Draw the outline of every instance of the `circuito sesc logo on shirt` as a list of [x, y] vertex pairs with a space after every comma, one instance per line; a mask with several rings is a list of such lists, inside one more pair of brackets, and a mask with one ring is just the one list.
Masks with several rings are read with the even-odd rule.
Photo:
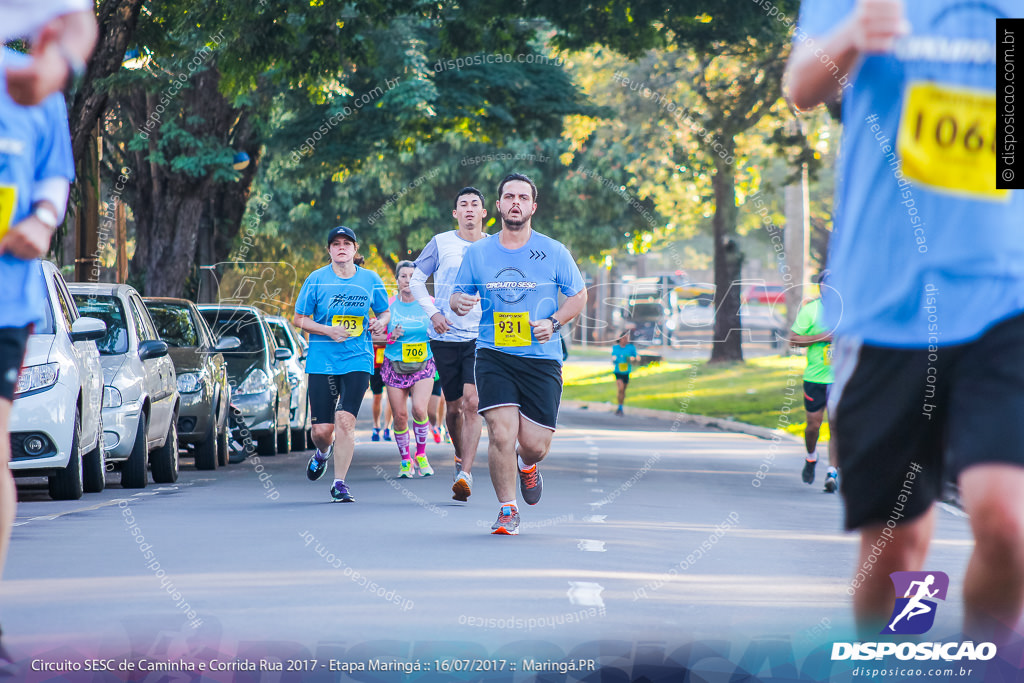
[[519, 302], [526, 296], [528, 292], [536, 289], [538, 283], [527, 280], [526, 276], [520, 269], [513, 267], [506, 267], [497, 272], [493, 279], [486, 283], [485, 287], [488, 291], [492, 291], [502, 301], [507, 304], [515, 304]]
[[936, 600], [946, 600], [949, 583], [948, 575], [940, 571], [905, 571], [891, 573], [890, 578], [894, 585], [896, 599], [894, 608], [888, 624], [880, 633], [885, 634], [894, 634], [913, 635], [926, 633], [933, 625], [938, 604]]

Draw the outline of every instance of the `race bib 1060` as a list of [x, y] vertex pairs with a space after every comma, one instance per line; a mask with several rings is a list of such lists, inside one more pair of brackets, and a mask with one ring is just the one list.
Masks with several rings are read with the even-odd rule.
[[996, 189], [996, 97], [993, 91], [943, 85], [932, 82], [916, 82], [909, 85], [905, 94], [896, 147], [903, 162], [903, 171], [908, 178], [932, 189], [990, 201], [1008, 199], [1008, 190]]
[[2, 239], [10, 227], [17, 199], [17, 189], [13, 186], [6, 186], [0, 185], [0, 239]]

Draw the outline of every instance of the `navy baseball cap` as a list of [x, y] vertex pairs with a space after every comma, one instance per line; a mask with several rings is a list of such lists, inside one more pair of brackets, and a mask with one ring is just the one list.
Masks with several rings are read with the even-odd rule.
[[330, 230], [327, 237], [327, 245], [329, 246], [336, 238], [341, 237], [348, 239], [354, 243], [359, 244], [355, 234], [352, 229], [345, 226], [339, 226]]

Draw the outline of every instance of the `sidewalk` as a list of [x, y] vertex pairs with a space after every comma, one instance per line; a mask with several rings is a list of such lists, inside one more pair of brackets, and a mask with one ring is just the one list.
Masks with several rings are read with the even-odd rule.
[[[721, 418], [715, 418], [685, 413], [642, 408], [627, 407], [625, 409], [626, 415], [658, 419], [677, 425], [689, 425], [726, 432], [740, 433], [768, 440], [776, 438], [796, 443], [803, 443], [802, 439], [781, 430], [776, 430]], [[591, 411], [595, 413], [606, 413], [614, 419], [615, 406], [608, 403], [566, 400], [561, 402], [561, 407], [573, 409]]]

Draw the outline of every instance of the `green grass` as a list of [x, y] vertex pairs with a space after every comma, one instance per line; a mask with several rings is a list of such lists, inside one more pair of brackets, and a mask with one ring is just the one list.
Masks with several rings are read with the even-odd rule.
[[[636, 369], [632, 372], [626, 398], [626, 406], [647, 408], [729, 419], [770, 428], [782, 428], [797, 435], [802, 435], [804, 418], [802, 394], [802, 376], [806, 361], [802, 356], [786, 357], [775, 356], [752, 359], [744, 363], [714, 364], [669, 361]], [[616, 397], [616, 387], [610, 363], [600, 368], [591, 363], [575, 364], [570, 360], [563, 368], [564, 384], [563, 399], [613, 403]], [[787, 381], [794, 383], [795, 392], [789, 402], [785, 392]], [[780, 423], [783, 406], [790, 407], [788, 427], [784, 420]], [[827, 441], [828, 429], [824, 424], [821, 437]]]

